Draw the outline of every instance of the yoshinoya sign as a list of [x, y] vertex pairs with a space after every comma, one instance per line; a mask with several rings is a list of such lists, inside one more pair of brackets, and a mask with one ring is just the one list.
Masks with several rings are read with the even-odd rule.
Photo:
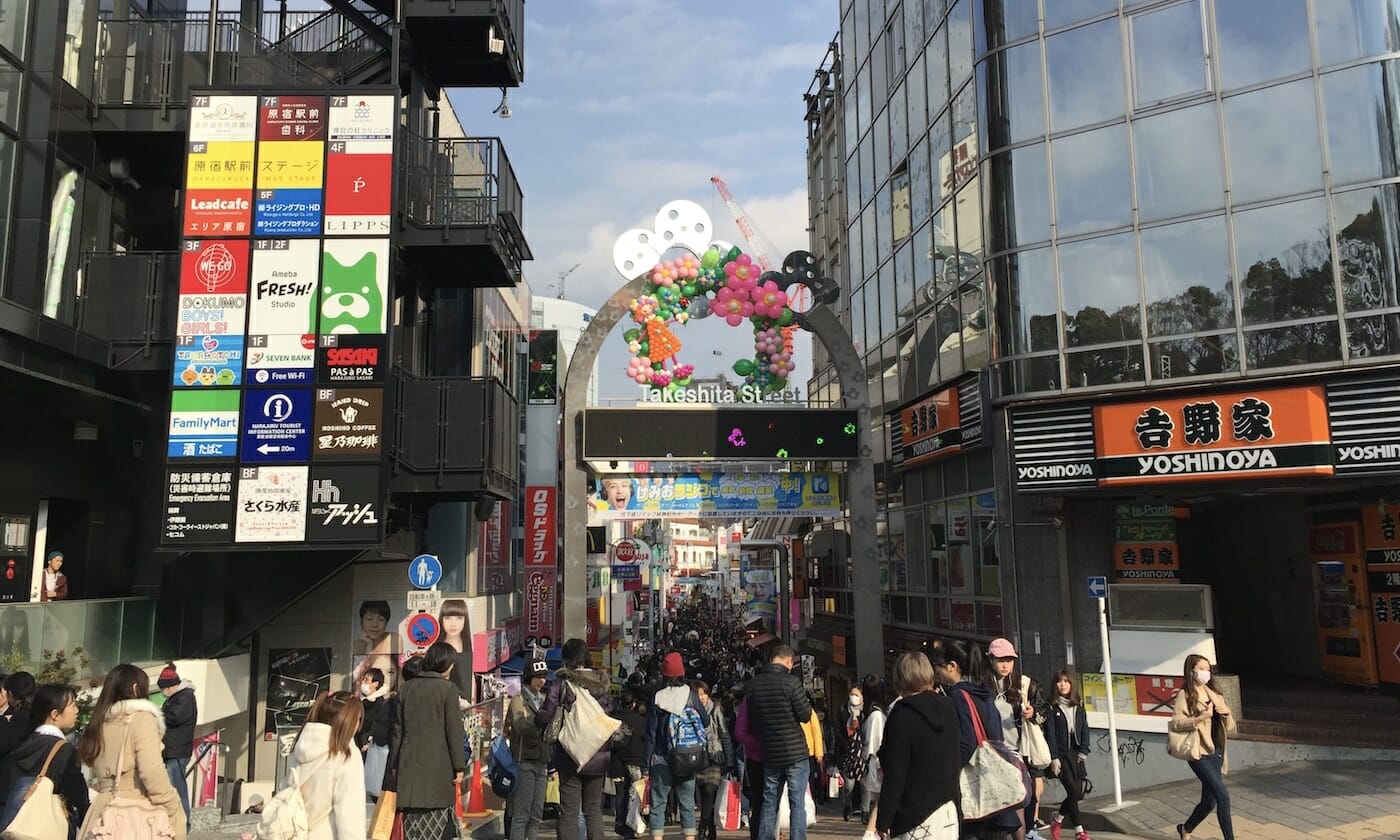
[[1120, 403], [1012, 410], [1013, 461], [1018, 489], [1048, 491], [1111, 486], [1222, 479], [1330, 476], [1334, 472], [1327, 399], [1321, 385], [1232, 391]]
[[945, 388], [899, 409], [889, 426], [891, 462], [895, 468], [905, 468], [943, 458], [982, 444], [983, 440], [983, 416], [980, 377], [971, 377], [956, 385]]

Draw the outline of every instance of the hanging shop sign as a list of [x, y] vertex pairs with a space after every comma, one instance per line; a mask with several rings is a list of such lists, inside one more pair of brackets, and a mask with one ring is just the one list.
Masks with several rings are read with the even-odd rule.
[[306, 532], [308, 541], [332, 541], [378, 542], [383, 520], [383, 502], [380, 496], [380, 466], [376, 464], [360, 465], [316, 465], [312, 468]]
[[557, 637], [557, 568], [556, 559], [557, 537], [557, 487], [535, 485], [526, 487], [525, 547], [524, 566], [524, 629], [527, 645], [535, 644], [541, 647], [552, 647]]
[[600, 481], [593, 504], [601, 520], [634, 520], [655, 518], [658, 513], [672, 513], [710, 519], [769, 518], [788, 516], [830, 517], [841, 515], [840, 475], [826, 472], [792, 473], [716, 473], [611, 475]]
[[1400, 471], [1400, 410], [1400, 380], [1392, 376], [1330, 382], [1326, 386], [1328, 414], [1336, 475], [1378, 475]]
[[[393, 91], [354, 90], [353, 96], [273, 91], [192, 96], [186, 150], [183, 236], [167, 457], [167, 513], [161, 542], [169, 547], [199, 542], [232, 548], [287, 541], [378, 542], [384, 517], [380, 459], [388, 340], [390, 185], [399, 99]], [[231, 485], [215, 494], [196, 489], [210, 482], [169, 480], [196, 472], [183, 459], [233, 459]], [[334, 194], [345, 219], [327, 225], [327, 193]], [[221, 533], [211, 526], [221, 503], [233, 508]], [[321, 462], [373, 461], [360, 468]], [[338, 155], [332, 182], [326, 154]], [[360, 224], [373, 214], [379, 227]]]
[[1051, 492], [1085, 488], [1220, 479], [1328, 476], [1334, 473], [1326, 394], [1320, 385], [1286, 388], [1267, 388], [1124, 403], [1015, 410], [1011, 414], [1015, 482], [1019, 490]]
[[531, 330], [529, 334], [528, 353], [528, 405], [552, 405], [556, 403], [558, 392], [558, 330]]
[[940, 459], [983, 444], [983, 404], [980, 376], [965, 378], [960, 384], [945, 388], [899, 409], [889, 425], [891, 462], [895, 468], [906, 468]]
[[382, 448], [383, 406], [383, 388], [363, 389], [317, 389], [314, 415], [313, 456], [315, 460], [377, 460]]
[[511, 521], [510, 514], [510, 502], [497, 501], [492, 508], [492, 513], [479, 525], [480, 558], [478, 564], [478, 590], [483, 594], [496, 594], [512, 591], [509, 530]]

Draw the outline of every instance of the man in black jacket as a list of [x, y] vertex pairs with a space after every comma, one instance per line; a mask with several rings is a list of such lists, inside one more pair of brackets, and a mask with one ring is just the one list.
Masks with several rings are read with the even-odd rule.
[[179, 677], [174, 662], [169, 662], [159, 675], [157, 685], [166, 697], [162, 710], [166, 728], [163, 740], [163, 756], [170, 781], [177, 792], [188, 821], [190, 809], [186, 770], [193, 752], [194, 732], [197, 716], [197, 706], [193, 684]]
[[753, 727], [764, 743], [764, 787], [759, 840], [776, 840], [780, 797], [786, 784], [790, 805], [790, 840], [806, 840], [806, 820], [805, 801], [809, 768], [807, 742], [801, 726], [809, 720], [812, 713], [811, 705], [799, 678], [791, 673], [796, 652], [787, 645], [778, 645], [773, 651], [770, 663], [761, 668], [747, 686], [747, 699]]

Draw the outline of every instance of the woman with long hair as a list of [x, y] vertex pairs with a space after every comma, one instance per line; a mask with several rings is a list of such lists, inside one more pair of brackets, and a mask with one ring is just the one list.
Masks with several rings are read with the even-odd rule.
[[92, 807], [94, 817], [100, 821], [108, 803], [115, 797], [125, 800], [139, 799], [164, 812], [175, 840], [183, 840], [186, 832], [186, 818], [178, 794], [170, 782], [162, 755], [165, 724], [162, 713], [149, 699], [149, 677], [144, 670], [130, 664], [122, 664], [114, 668], [106, 677], [88, 726], [82, 736], [78, 751], [83, 763], [89, 767], [94, 789], [100, 794]]
[[702, 680], [695, 680], [692, 684], [701, 703], [710, 720], [707, 730], [710, 764], [696, 774], [696, 798], [699, 810], [697, 833], [698, 840], [717, 840], [716, 802], [721, 783], [727, 775], [731, 775], [735, 766], [733, 744], [726, 721], [726, 715], [720, 699], [712, 694], [709, 684]]
[[451, 674], [456, 665], [456, 653], [448, 643], [435, 642], [422, 658], [422, 671], [413, 679], [404, 681], [398, 693], [395, 727], [392, 733], [388, 764], [395, 778], [399, 809], [404, 815], [405, 840], [452, 840], [457, 834], [455, 803], [465, 769], [464, 732], [457, 689], [451, 682]]
[[1056, 672], [1052, 685], [1053, 701], [1050, 715], [1045, 731], [1053, 758], [1049, 774], [1059, 779], [1065, 790], [1066, 795], [1053, 819], [1050, 831], [1053, 840], [1061, 840], [1062, 824], [1068, 820], [1075, 829], [1075, 840], [1090, 840], [1083, 826], [1078, 803], [1083, 797], [1084, 763], [1091, 750], [1088, 739], [1087, 716], [1072, 673], [1067, 668]]
[[67, 743], [67, 735], [77, 725], [78, 707], [75, 690], [65, 685], [43, 685], [33, 692], [32, 701], [26, 706], [23, 726], [30, 733], [13, 748], [0, 776], [0, 788], [11, 801], [0, 800], [0, 828], [8, 825], [18, 811], [28, 786], [19, 784], [21, 779], [37, 778], [41, 770], [53, 782], [55, 791], [63, 798], [69, 822], [69, 838], [74, 837], [89, 808], [89, 796], [75, 748]]
[[300, 788], [308, 813], [308, 840], [363, 840], [367, 835], [365, 775], [361, 752], [353, 743], [363, 716], [364, 706], [350, 691], [339, 691], [322, 695], [314, 704], [298, 736], [288, 763], [288, 787], [295, 785]]
[[465, 702], [471, 698], [473, 672], [471, 659], [472, 651], [469, 637], [467, 603], [463, 598], [448, 598], [443, 601], [440, 611], [439, 620], [441, 632], [438, 640], [451, 646], [456, 654], [455, 666], [452, 673], [452, 683], [457, 686], [461, 699]]
[[863, 746], [863, 772], [859, 779], [861, 791], [860, 811], [866, 820], [871, 816], [872, 808], [879, 800], [883, 779], [879, 756], [883, 742], [889, 704], [891, 699], [883, 679], [870, 673], [863, 679], [861, 685], [866, 712], [860, 730]]
[[[960, 639], [944, 640], [932, 662], [938, 682], [942, 684], [958, 715], [960, 767], [966, 767], [978, 745], [973, 715], [977, 714], [977, 720], [989, 741], [1002, 741], [999, 713], [985, 678], [988, 668], [983, 652]], [[982, 820], [963, 820], [962, 837], [995, 838], [1022, 828], [1022, 816], [1018, 808], [1012, 808]]]
[[[848, 693], [848, 701], [837, 728], [837, 753], [838, 768], [845, 778], [843, 790], [843, 821], [848, 820], [853, 812], [861, 813], [864, 798], [860, 790], [860, 778], [863, 774], [865, 751], [861, 733], [866, 713], [863, 689], [858, 684], [851, 687]], [[862, 813], [856, 819], [864, 819]]]
[[1189, 840], [1191, 834], [1210, 813], [1215, 809], [1224, 840], [1234, 840], [1229, 793], [1222, 778], [1227, 771], [1226, 741], [1235, 728], [1231, 711], [1213, 680], [1213, 671], [1209, 660], [1197, 654], [1186, 656], [1184, 664], [1185, 685], [1175, 698], [1173, 715], [1169, 729], [1183, 745], [1183, 749], [1172, 752], [1176, 757], [1185, 759], [1202, 784], [1201, 799], [1187, 820], [1175, 827], [1180, 840]]
[[[985, 677], [991, 690], [998, 713], [1004, 741], [1025, 759], [1029, 751], [1030, 727], [1042, 727], [1046, 719], [1047, 709], [1040, 685], [1021, 671], [1018, 654], [1012, 642], [1004, 638], [996, 638], [990, 644], [987, 651], [988, 672]], [[1023, 815], [1023, 829], [1016, 834], [1018, 838], [1027, 836], [1027, 829], [1032, 833], [1051, 828], [1038, 819], [1040, 797], [1043, 793], [1045, 768], [1035, 768], [1027, 759], [1025, 763], [1034, 786], [1032, 801]]]
[[0, 712], [0, 760], [6, 756], [34, 730], [28, 726], [30, 704], [37, 690], [37, 684], [33, 675], [25, 671], [18, 671], [6, 677], [0, 690], [0, 697], [4, 702], [4, 708]]

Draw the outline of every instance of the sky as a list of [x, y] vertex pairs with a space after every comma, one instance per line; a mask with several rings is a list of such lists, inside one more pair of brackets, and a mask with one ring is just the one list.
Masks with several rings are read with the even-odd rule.
[[[524, 84], [509, 92], [510, 119], [491, 114], [500, 102], [500, 89], [449, 91], [453, 106], [468, 136], [500, 136], [524, 192], [524, 228], [535, 259], [525, 265], [526, 278], [535, 296], [558, 296], [558, 275], [578, 264], [565, 283], [566, 298], [596, 308], [626, 281], [613, 267], [612, 250], [618, 235], [631, 228], [652, 228], [657, 211], [672, 199], [693, 200], [711, 215], [719, 239], [743, 246], [743, 238], [709, 178], [720, 175], [762, 235], [775, 247], [774, 263], [793, 250], [807, 250], [806, 126], [803, 98], [839, 27], [837, 0], [709, 0], [687, 3], [670, 0], [529, 0], [526, 16]], [[737, 359], [752, 357], [751, 324], [731, 328], [714, 317], [674, 328], [683, 346], [679, 360], [696, 366], [698, 376], [729, 368]], [[624, 375], [629, 355], [621, 334], [632, 322], [626, 318], [610, 336], [600, 359], [600, 398], [636, 399], [639, 387]], [[801, 337], [797, 372], [789, 379], [803, 388], [812, 369], [805, 335]]]

